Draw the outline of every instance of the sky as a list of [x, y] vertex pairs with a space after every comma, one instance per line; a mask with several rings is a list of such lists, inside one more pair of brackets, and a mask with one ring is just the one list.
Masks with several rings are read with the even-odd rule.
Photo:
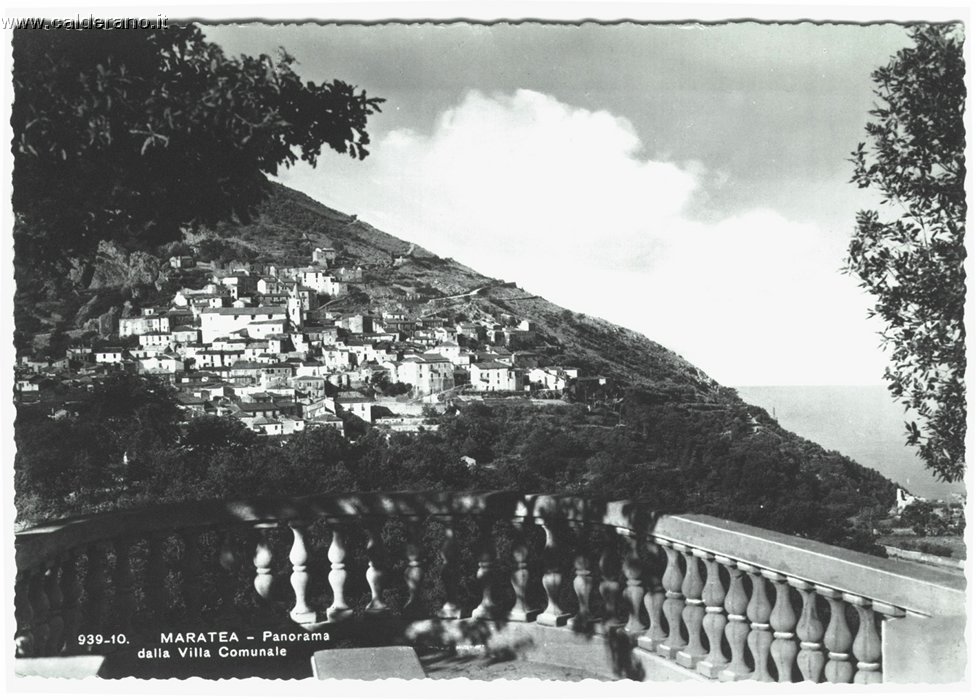
[[387, 101], [370, 122], [371, 154], [364, 162], [326, 155], [314, 170], [303, 163], [279, 174], [281, 182], [389, 232], [566, 306], [634, 329], [677, 352], [723, 384], [732, 386], [880, 384], [886, 360], [875, 322], [867, 317], [872, 301], [842, 269], [856, 210], [876, 206], [877, 195], [851, 185], [849, 155], [863, 135], [873, 101], [871, 72], [910, 42], [899, 25], [741, 24], [608, 25], [499, 24], [231, 25], [206, 27], [206, 35], [231, 54], [272, 53], [282, 46], [299, 61], [295, 69], [306, 80], [344, 79]]

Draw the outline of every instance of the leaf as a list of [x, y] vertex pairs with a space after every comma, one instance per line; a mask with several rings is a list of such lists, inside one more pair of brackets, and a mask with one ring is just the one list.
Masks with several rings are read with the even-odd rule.
[[954, 39], [962, 25], [916, 25], [910, 32], [915, 45], [894, 55], [888, 64], [872, 72], [877, 100], [868, 112], [867, 141], [858, 142], [851, 158], [855, 168], [851, 181], [861, 188], [878, 188], [882, 205], [904, 210], [896, 220], [883, 222], [877, 212], [858, 212], [846, 270], [860, 278], [859, 286], [873, 293], [876, 301], [870, 313], [887, 324], [881, 335], [894, 364], [885, 372], [889, 392], [918, 414], [920, 424], [906, 423], [907, 444], [916, 446], [927, 467], [940, 478], [957, 479], [965, 472], [965, 402], [955, 400], [946, 376], [963, 376], [965, 368], [964, 334], [962, 325], [965, 290], [963, 236], [948, 234], [965, 230], [964, 106], [966, 94], [961, 42]]

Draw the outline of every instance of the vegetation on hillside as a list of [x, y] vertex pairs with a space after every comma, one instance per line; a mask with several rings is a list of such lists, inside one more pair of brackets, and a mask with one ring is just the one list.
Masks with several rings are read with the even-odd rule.
[[158, 503], [341, 491], [404, 490], [515, 490], [534, 493], [564, 493], [646, 501], [662, 512], [700, 512], [878, 554], [872, 539], [872, 520], [884, 516], [894, 496], [894, 485], [882, 476], [780, 429], [763, 414], [757, 423], [747, 405], [683, 406], [640, 391], [629, 391], [616, 409], [572, 405], [546, 409], [530, 406], [471, 403], [441, 420], [439, 431], [387, 436], [370, 429], [353, 443], [328, 428], [311, 428], [284, 441], [256, 436], [232, 418], [203, 417], [181, 424], [168, 386], [124, 375], [80, 398], [73, 415], [52, 421], [41, 407], [21, 406], [16, 421], [16, 502], [21, 522]]

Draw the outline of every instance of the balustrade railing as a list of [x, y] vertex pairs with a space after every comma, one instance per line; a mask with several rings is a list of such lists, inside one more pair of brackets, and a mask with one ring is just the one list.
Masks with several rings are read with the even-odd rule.
[[494, 493], [372, 493], [178, 505], [99, 515], [36, 526], [17, 534], [16, 647], [18, 656], [52, 656], [88, 650], [94, 645], [78, 635], [85, 630], [114, 630], [131, 638], [151, 627], [219, 619], [225, 624], [245, 624], [248, 614], [278, 615], [307, 628], [398, 620], [471, 618], [567, 629], [577, 633], [627, 636], [636, 652], [663, 658], [707, 679], [790, 682], [873, 683], [884, 681], [952, 681], [962, 677], [965, 661], [965, 582], [959, 575], [881, 559], [706, 516], [661, 516], [641, 504], [581, 498]]

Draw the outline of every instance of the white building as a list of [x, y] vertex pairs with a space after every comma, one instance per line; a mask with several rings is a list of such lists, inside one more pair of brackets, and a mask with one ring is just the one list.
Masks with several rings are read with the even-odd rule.
[[297, 278], [301, 285], [322, 294], [328, 294], [328, 290], [331, 286], [334, 280], [325, 268], [317, 267], [307, 267], [299, 270]]
[[348, 352], [350, 350], [331, 347], [322, 347], [321, 360], [329, 370], [341, 370], [355, 366], [355, 354]]
[[222, 290], [215, 284], [211, 283], [198, 290], [183, 288], [174, 295], [173, 303], [175, 307], [186, 307], [196, 304], [204, 303], [209, 306], [219, 307], [223, 305], [223, 300], [229, 296], [226, 290]]
[[285, 291], [285, 285], [279, 280], [273, 277], [266, 277], [268, 276], [259, 278], [256, 285], [257, 292], [263, 295], [281, 293]]
[[139, 360], [137, 364], [139, 373], [150, 374], [174, 374], [185, 369], [185, 363], [179, 358], [170, 354], [162, 354]]
[[522, 371], [507, 365], [491, 361], [481, 361], [470, 364], [469, 373], [471, 387], [476, 390], [486, 392], [494, 392], [507, 391], [512, 392], [521, 390]]
[[144, 347], [165, 347], [171, 345], [173, 341], [173, 337], [171, 333], [167, 332], [149, 332], [139, 336], [140, 345]]
[[314, 249], [312, 258], [314, 263], [324, 266], [334, 263], [337, 257], [337, 252], [335, 248], [331, 247], [318, 247]]
[[199, 338], [200, 334], [198, 329], [191, 326], [183, 325], [173, 329], [172, 333], [174, 342], [181, 344], [194, 343], [199, 342]]
[[453, 365], [449, 360], [438, 355], [424, 353], [405, 357], [396, 368], [396, 380], [406, 384], [411, 384], [416, 395], [427, 395], [441, 392], [454, 388]]
[[365, 397], [343, 397], [336, 400], [340, 408], [348, 411], [368, 423], [373, 423], [374, 404], [371, 400]]
[[309, 361], [300, 361], [295, 367], [295, 377], [323, 377], [327, 372], [326, 367], [320, 362], [311, 360]]
[[120, 338], [131, 336], [140, 336], [150, 331], [149, 318], [141, 316], [140, 317], [122, 318], [119, 319], [119, 334]]
[[287, 312], [289, 320], [295, 328], [301, 328], [304, 323], [304, 312], [307, 308], [304, 308], [301, 298], [294, 296], [289, 296], [287, 303]]
[[901, 513], [905, 507], [920, 500], [920, 499], [899, 486], [896, 490], [896, 502], [895, 509], [896, 513]]
[[466, 365], [470, 363], [470, 353], [462, 349], [458, 343], [453, 341], [444, 341], [434, 346], [431, 350], [432, 353], [439, 355], [447, 359], [454, 365]]
[[211, 368], [230, 367], [236, 363], [243, 360], [243, 350], [217, 350], [205, 348], [197, 351], [194, 355], [196, 369]]
[[254, 321], [248, 324], [246, 329], [250, 337], [261, 340], [269, 337], [283, 334], [287, 321], [283, 319], [271, 319], [267, 320]]
[[243, 422], [253, 431], [257, 433], [272, 436], [283, 435], [283, 427], [282, 422], [273, 418], [258, 417], [250, 420], [242, 419]]
[[216, 338], [229, 335], [235, 331], [245, 329], [251, 324], [262, 321], [279, 321], [283, 322], [287, 320], [287, 314], [285, 309], [280, 307], [254, 307], [241, 309], [231, 308], [209, 309], [200, 313], [201, 329], [201, 339], [204, 344], [211, 343]]
[[320, 426], [327, 427], [337, 430], [345, 438], [344, 424], [341, 418], [333, 414], [324, 412], [312, 417], [306, 419], [306, 427]]
[[533, 385], [546, 390], [563, 391], [568, 385], [570, 381], [578, 376], [578, 370], [574, 368], [550, 367], [541, 367], [528, 370], [528, 381]]
[[130, 358], [137, 360], [152, 357], [156, 357], [165, 353], [165, 348], [152, 346], [154, 347], [147, 347], [129, 348], [127, 352]]
[[297, 270], [296, 278], [301, 286], [320, 294], [324, 294], [334, 297], [341, 296], [348, 293], [348, 284], [340, 281], [330, 274], [324, 268], [316, 267], [308, 267]]
[[279, 419], [282, 428], [280, 433], [283, 435], [287, 435], [303, 431], [307, 425], [304, 419], [284, 416]]
[[120, 363], [123, 361], [124, 351], [120, 348], [107, 348], [95, 351], [95, 362], [98, 363], [111, 364]]

